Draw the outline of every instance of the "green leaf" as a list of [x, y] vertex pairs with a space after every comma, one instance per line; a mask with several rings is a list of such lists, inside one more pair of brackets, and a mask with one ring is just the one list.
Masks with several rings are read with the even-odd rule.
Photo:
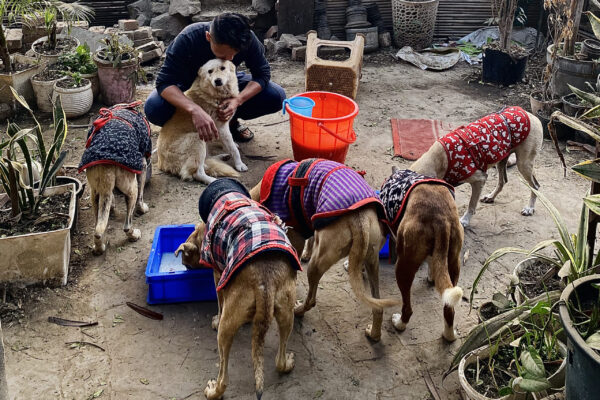
[[557, 120], [563, 123], [572, 128], [580, 131], [587, 134], [597, 141], [600, 141], [600, 137], [598, 129], [594, 126], [584, 122], [579, 119], [565, 115], [560, 111], [556, 111], [551, 115], [551, 119], [550, 123], [553, 123], [553, 121]]
[[569, 84], [568, 85], [571, 91], [575, 94], [581, 99], [593, 105], [594, 106], [600, 105], [600, 97], [588, 92], [586, 92], [575, 87]]
[[540, 378], [525, 378], [519, 377], [514, 380], [513, 385], [513, 389], [517, 391], [533, 392], [539, 392], [547, 389], [551, 386], [549, 382], [546, 377]]
[[531, 310], [531, 314], [546, 315], [550, 313], [550, 305], [545, 301], [539, 301]]
[[26, 109], [31, 113], [33, 113], [27, 102], [24, 97], [19, 94], [11, 85], [10, 88], [14, 98]]
[[586, 341], [586, 345], [587, 343], [592, 349], [600, 351], [600, 331], [598, 331], [590, 336]]
[[588, 11], [584, 13], [587, 15], [591, 25], [593, 31], [596, 38], [600, 40], [600, 19], [597, 17], [591, 12]]
[[580, 117], [582, 119], [592, 119], [600, 117], [600, 105], [595, 105], [595, 106], [584, 112]]
[[520, 361], [524, 370], [522, 374], [524, 378], [532, 379], [536, 379], [545, 378], [546, 374], [542, 359], [536, 350], [531, 346], [526, 350], [522, 351], [520, 357]]
[[573, 171], [587, 179], [591, 180], [595, 182], [600, 183], [600, 159], [596, 159], [594, 160], [587, 160], [575, 165], [575, 166], [571, 167]]
[[585, 205], [593, 212], [600, 215], [600, 195], [588, 195], [590, 196], [586, 196], [583, 200]]
[[500, 388], [498, 392], [499, 397], [503, 397], [514, 393], [511, 387], [507, 386], [506, 387]]
[[491, 301], [498, 309], [502, 310], [510, 307], [511, 305], [511, 300], [506, 296], [501, 293], [494, 293], [492, 297], [492, 301]]

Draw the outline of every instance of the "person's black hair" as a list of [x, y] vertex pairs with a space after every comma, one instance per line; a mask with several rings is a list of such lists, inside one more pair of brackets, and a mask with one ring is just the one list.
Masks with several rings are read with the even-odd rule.
[[224, 13], [215, 17], [211, 25], [210, 33], [212, 38], [216, 44], [227, 45], [238, 51], [243, 51], [248, 47], [252, 39], [252, 33], [250, 27], [250, 20], [246, 17], [240, 14], [234, 13]]

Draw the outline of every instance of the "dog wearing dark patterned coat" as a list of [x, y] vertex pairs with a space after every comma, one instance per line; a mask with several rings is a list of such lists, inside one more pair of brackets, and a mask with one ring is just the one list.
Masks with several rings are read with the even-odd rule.
[[85, 149], [79, 167], [79, 172], [85, 171], [90, 186], [92, 207], [96, 221], [93, 252], [97, 255], [104, 253], [106, 246], [104, 236], [114, 199], [113, 191], [116, 187], [126, 196], [126, 214], [123, 229], [130, 241], [137, 241], [141, 236], [141, 230], [132, 228], [132, 218], [134, 213], [143, 214], [150, 210], [143, 198], [147, 167], [152, 151], [151, 133], [149, 124], [145, 118], [137, 109], [142, 102], [136, 102], [129, 104], [122, 104], [100, 110], [100, 114], [89, 130]]
[[[509, 107], [498, 113], [491, 114], [466, 126], [461, 127], [450, 133], [433, 144], [428, 151], [409, 167], [409, 169], [427, 176], [443, 179], [454, 186], [467, 182], [471, 185], [472, 192], [468, 208], [460, 220], [463, 226], [468, 226], [475, 212], [478, 201], [487, 178], [487, 168], [494, 166], [498, 169], [498, 182], [496, 188], [489, 194], [480, 199], [484, 203], [492, 203], [507, 181], [507, 164], [509, 155], [515, 152], [517, 160], [517, 168], [528, 184], [534, 189], [538, 189], [539, 185], [533, 173], [535, 158], [543, 140], [543, 127], [538, 118], [519, 107]], [[536, 195], [532, 192], [527, 206], [522, 209], [521, 214], [527, 216], [532, 215], [535, 210]]]
[[460, 271], [460, 257], [463, 241], [464, 233], [453, 196], [453, 187], [443, 180], [430, 178], [409, 170], [403, 170], [393, 167], [393, 174], [383, 183], [380, 194], [396, 244], [397, 258], [395, 268], [396, 280], [402, 296], [402, 314], [392, 314], [392, 323], [397, 330], [404, 331], [412, 315], [411, 300], [411, 288], [416, 272], [422, 264], [428, 264], [428, 281], [434, 285], [442, 298], [443, 305], [444, 327], [442, 336], [448, 341], [453, 342], [456, 338], [454, 327], [454, 308], [461, 301], [463, 290], [457, 285]]
[[[398, 304], [394, 299], [379, 299], [379, 252], [384, 244], [387, 230], [385, 223], [385, 212], [378, 196], [361, 175], [349, 167], [333, 161], [321, 159], [309, 159], [301, 162], [283, 160], [270, 166], [259, 183], [250, 192], [252, 199], [259, 201], [276, 214], [289, 226], [288, 235], [298, 254], [302, 254], [306, 239], [314, 237], [314, 249], [307, 268], [309, 288], [304, 302], [297, 305], [294, 315], [301, 316], [316, 305], [316, 295], [320, 280], [324, 273], [339, 260], [348, 256], [348, 270], [351, 287], [356, 297], [372, 309], [373, 321], [366, 327], [365, 334], [373, 341], [380, 341], [383, 309]], [[366, 271], [371, 291], [371, 297], [366, 293], [361, 272], [364, 267]]]
[[281, 373], [288, 373], [294, 368], [294, 353], [286, 353], [287, 341], [293, 328], [293, 312], [296, 296], [296, 271], [301, 269], [297, 255], [286, 235], [281, 220], [258, 203], [249, 199], [247, 189], [240, 183], [232, 179], [219, 179], [208, 185], [199, 199], [200, 215], [203, 221], [197, 225], [195, 230], [177, 250], [176, 257], [181, 251], [183, 264], [190, 269], [208, 267], [213, 269], [218, 298], [219, 312], [213, 319], [213, 328], [218, 329], [218, 345], [220, 360], [219, 374], [216, 380], [209, 380], [204, 392], [208, 400], [221, 398], [228, 384], [228, 368], [229, 354], [235, 334], [244, 323], [253, 322], [252, 351], [257, 398], [261, 399], [264, 384], [263, 355], [265, 336], [274, 317], [278, 325], [280, 340], [278, 353], [276, 357], [276, 369]]

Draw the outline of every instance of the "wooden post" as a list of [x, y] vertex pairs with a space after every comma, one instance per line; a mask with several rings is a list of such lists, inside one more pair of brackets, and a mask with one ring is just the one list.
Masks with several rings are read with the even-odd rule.
[[573, 36], [569, 39], [565, 39], [565, 55], [573, 55], [575, 48], [575, 43], [577, 39], [581, 18], [584, 4], [585, 0], [573, 0], [571, 6], [571, 13], [573, 25]]

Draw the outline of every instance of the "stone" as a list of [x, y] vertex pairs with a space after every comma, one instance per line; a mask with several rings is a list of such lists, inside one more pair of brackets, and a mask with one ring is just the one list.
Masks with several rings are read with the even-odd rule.
[[134, 40], [134, 31], [121, 31], [123, 32], [118, 32], [126, 36], [131, 40]]
[[164, 53], [166, 49], [166, 47], [163, 41], [155, 41], [155, 42], [157, 45], [163, 52]]
[[22, 29], [14, 28], [16, 29], [8, 29], [6, 32], [6, 42], [9, 52], [20, 51], [23, 45], [23, 34]]
[[104, 33], [105, 29], [106, 29], [105, 26], [93, 26], [89, 28], [90, 33], [91, 32], [98, 33]]
[[140, 28], [134, 31], [134, 35], [133, 39], [136, 40], [144, 39], [146, 38], [151, 39], [152, 37], [152, 28], [150, 27], [140, 27]]
[[170, 14], [166, 13], [153, 18], [150, 25], [153, 29], [161, 29], [164, 31], [164, 35], [161, 39], [167, 41], [171, 40], [176, 37], [179, 32], [188, 24], [185, 18], [178, 16], [168, 15]]
[[119, 29], [123, 31], [134, 31], [139, 28], [139, 24], [137, 20], [133, 19], [122, 19], [118, 21]]
[[194, 15], [200, 13], [201, 9], [201, 5], [200, 1], [194, 0], [171, 0], [168, 11], [169, 15], [173, 16], [175, 15], [179, 15], [183, 17], [189, 17]]
[[282, 54], [286, 53], [289, 49], [286, 42], [282, 40], [275, 42], [275, 53], [278, 54]]
[[265, 14], [269, 12], [272, 9], [276, 2], [276, 0], [252, 0], [252, 8], [257, 11], [258, 14]]
[[110, 27], [109, 27], [105, 29], [104, 34], [110, 35], [113, 34], [120, 33], [118, 28]]
[[152, 3], [151, 4], [151, 10], [154, 15], [158, 15], [169, 12], [169, 4], [163, 3], [154, 2]]
[[150, 0], [139, 0], [127, 5], [128, 11], [131, 18], [137, 19], [140, 15], [145, 15], [151, 18], [152, 17], [151, 4]]
[[271, 56], [275, 54], [276, 42], [278, 42], [274, 39], [270, 38], [264, 40], [265, 51], [267, 56]]
[[301, 34], [299, 35], [295, 35], [295, 38], [299, 40], [302, 44], [302, 45], [306, 45], [307, 41], [307, 36], [305, 34]]
[[148, 43], [147, 43], [140, 46], [136, 47], [136, 50], [143, 52], [146, 52], [159, 48], [157, 43], [153, 41]]
[[162, 40], [165, 36], [165, 31], [162, 29], [156, 29], [152, 28], [152, 36], [157, 39]]
[[296, 61], [301, 61], [305, 60], [306, 56], [306, 46], [298, 46], [300, 47], [296, 47], [292, 48], [292, 51], [291, 60]]
[[294, 35], [290, 34], [282, 34], [280, 37], [280, 41], [284, 41], [286, 43], [286, 47], [290, 49], [295, 48], [293, 47], [298, 47], [302, 46], [302, 44]]
[[[104, 46], [101, 40], [110, 37], [110, 33], [106, 33], [106, 31], [113, 32], [108, 29], [115, 29], [115, 33], [119, 31], [114, 28], [107, 28], [104, 33], [99, 33], [84, 29], [80, 28], [72, 28], [72, 36], [78, 39], [82, 45], [85, 43], [89, 46], [91, 52], [94, 53], [98, 49]], [[119, 42], [126, 45], [133, 46], [133, 42], [125, 35], [119, 35]]]
[[276, 25], [272, 25], [267, 31], [265, 35], [265, 38], [275, 38], [278, 32], [278, 26]]
[[152, 17], [152, 15], [142, 14], [136, 18], [136, 22], [137, 21], [139, 26], [147, 26], [150, 24]]
[[159, 48], [156, 48], [156, 49], [143, 53], [140, 56], [140, 61], [141, 63], [145, 63], [161, 57], [163, 53]]

